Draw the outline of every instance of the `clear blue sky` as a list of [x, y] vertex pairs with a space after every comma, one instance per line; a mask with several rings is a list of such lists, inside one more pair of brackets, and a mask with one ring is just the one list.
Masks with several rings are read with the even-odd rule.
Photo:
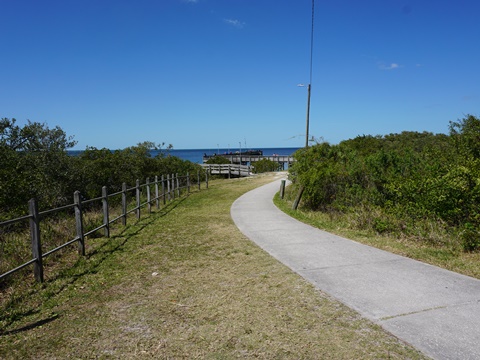
[[[248, 147], [299, 147], [304, 145], [307, 89], [296, 85], [309, 83], [311, 0], [0, 0], [0, 117], [16, 118], [20, 125], [27, 120], [45, 122], [51, 127], [58, 125], [78, 141], [77, 150], [91, 146], [115, 149], [131, 146], [143, 141], [172, 143], [175, 149], [197, 148], [236, 147], [240, 141]], [[466, 114], [480, 115], [480, 0], [315, 0], [315, 19], [310, 134], [333, 144], [363, 134], [384, 134], [405, 131], [448, 132], [448, 121], [460, 119]]]

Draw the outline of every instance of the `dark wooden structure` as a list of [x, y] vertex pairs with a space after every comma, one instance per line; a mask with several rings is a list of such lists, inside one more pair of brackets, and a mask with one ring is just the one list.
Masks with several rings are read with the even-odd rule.
[[278, 163], [280, 168], [285, 170], [295, 161], [292, 155], [261, 155], [239, 154], [222, 154], [206, 155], [206, 153], [203, 157], [203, 163], [206, 163], [208, 160], [217, 156], [223, 157], [230, 161], [231, 164], [252, 165], [254, 166], [255, 162], [260, 160], [267, 159]]

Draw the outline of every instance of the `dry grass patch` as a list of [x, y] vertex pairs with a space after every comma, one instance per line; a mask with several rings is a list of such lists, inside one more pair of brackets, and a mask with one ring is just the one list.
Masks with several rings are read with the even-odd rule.
[[[38, 287], [29, 295], [37, 300], [24, 299], [24, 312], [14, 321], [7, 324], [0, 338], [0, 358], [102, 358], [223, 359], [246, 358], [279, 359], [421, 359], [422, 355], [349, 309], [317, 290], [303, 279], [278, 262], [242, 235], [235, 226], [230, 216], [230, 206], [236, 198], [247, 191], [272, 180], [271, 175], [249, 179], [211, 182], [208, 190], [195, 193], [180, 201], [167, 212], [155, 214], [130, 227], [123, 233], [105, 242], [69, 272], [57, 280], [64, 284], [60, 290], [51, 283]], [[52, 286], [56, 291], [48, 292]]]

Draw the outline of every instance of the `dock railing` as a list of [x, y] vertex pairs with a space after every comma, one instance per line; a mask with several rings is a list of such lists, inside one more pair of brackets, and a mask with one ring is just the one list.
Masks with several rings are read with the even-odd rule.
[[251, 166], [235, 164], [200, 164], [206, 170], [208, 174], [213, 175], [227, 175], [228, 178], [232, 177], [247, 177], [252, 175], [253, 167]]
[[219, 157], [226, 159], [230, 164], [235, 165], [250, 165], [254, 166], [256, 162], [264, 160], [268, 160], [279, 164], [279, 167], [284, 170], [289, 168], [295, 161], [294, 155], [280, 155], [278, 154], [268, 155], [232, 154], [216, 154], [214, 155], [203, 155], [203, 164], [206, 164], [209, 160], [214, 158]]

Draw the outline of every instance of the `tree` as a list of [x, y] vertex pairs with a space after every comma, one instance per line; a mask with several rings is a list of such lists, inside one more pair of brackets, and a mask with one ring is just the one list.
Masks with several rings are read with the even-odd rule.
[[472, 115], [468, 115], [463, 119], [459, 120], [455, 122], [451, 121], [449, 125], [450, 135], [458, 151], [465, 155], [478, 159], [480, 158], [480, 119]]
[[1, 118], [0, 123], [0, 146], [4, 146], [16, 151], [24, 151], [28, 152], [35, 151], [64, 151], [76, 145], [76, 141], [73, 140], [73, 136], [67, 136], [65, 132], [58, 126], [51, 130], [46, 123], [31, 122], [30, 120], [27, 120], [27, 124], [22, 128], [16, 125], [16, 119]]
[[2, 213], [6, 213], [26, 208], [27, 201], [33, 197], [37, 197], [40, 207], [49, 207], [58, 205], [66, 202], [66, 194], [72, 189], [73, 179], [72, 162], [66, 151], [77, 143], [59, 127], [49, 128], [47, 124], [29, 121], [22, 127], [18, 126], [15, 119], [1, 118], [0, 123], [0, 156], [2, 164], [0, 172], [0, 206]]

